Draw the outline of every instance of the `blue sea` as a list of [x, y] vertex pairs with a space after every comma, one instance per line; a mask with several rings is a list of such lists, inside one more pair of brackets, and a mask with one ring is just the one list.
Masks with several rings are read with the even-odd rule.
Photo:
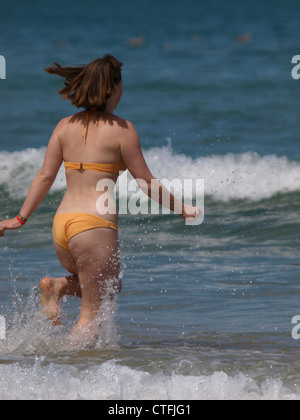
[[292, 58], [300, 53], [299, 17], [300, 3], [295, 0], [130, 0], [42, 1], [11, 2], [0, 0], [0, 54], [6, 59], [6, 79], [0, 80], [0, 220], [18, 213], [31, 183], [42, 162], [48, 141], [55, 126], [60, 119], [76, 111], [57, 94], [63, 80], [41, 71], [55, 61], [63, 65], [85, 64], [106, 53], [114, 54], [123, 63], [124, 95], [117, 111], [118, 115], [133, 122], [140, 136], [145, 157], [153, 174], [158, 178], [203, 179], [205, 183], [205, 218], [200, 226], [187, 226], [177, 215], [120, 215], [123, 290], [117, 302], [103, 307], [103, 328], [95, 349], [69, 349], [64, 339], [76, 322], [81, 301], [70, 297], [62, 302], [63, 326], [55, 328], [46, 323], [40, 310], [38, 283], [45, 275], [61, 276], [66, 274], [59, 264], [52, 246], [52, 220], [65, 189], [65, 174], [61, 170], [49, 194], [26, 226], [19, 232], [7, 232], [0, 242], [0, 317], [6, 321], [6, 336], [0, 342], [0, 399], [105, 400], [283, 400], [300, 399], [300, 343], [296, 315], [300, 315], [299, 213], [300, 209], [300, 81], [292, 77]]

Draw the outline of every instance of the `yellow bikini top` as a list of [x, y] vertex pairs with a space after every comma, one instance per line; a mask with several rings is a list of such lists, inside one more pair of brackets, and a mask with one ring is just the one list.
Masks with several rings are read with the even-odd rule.
[[120, 161], [121, 162], [113, 163], [82, 163], [66, 162], [64, 163], [66, 171], [67, 170], [78, 170], [82, 173], [86, 170], [109, 173], [119, 174], [119, 172], [125, 171], [127, 168], [124, 162]]

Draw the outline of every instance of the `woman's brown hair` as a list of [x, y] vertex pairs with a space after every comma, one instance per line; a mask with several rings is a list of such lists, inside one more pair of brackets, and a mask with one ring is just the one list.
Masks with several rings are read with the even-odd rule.
[[121, 72], [122, 63], [111, 55], [107, 54], [101, 58], [96, 59], [87, 65], [74, 67], [66, 66], [62, 66], [57, 63], [43, 70], [51, 74], [56, 74], [65, 78], [65, 87], [58, 92], [66, 99], [69, 99], [73, 105], [79, 108], [85, 108], [86, 110], [95, 111], [95, 110], [104, 111], [106, 107], [107, 100], [113, 92], [116, 85], [120, 83], [122, 79]]

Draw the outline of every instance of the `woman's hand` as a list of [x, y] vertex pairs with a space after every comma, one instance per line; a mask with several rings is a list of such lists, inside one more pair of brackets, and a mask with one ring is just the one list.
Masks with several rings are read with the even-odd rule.
[[199, 207], [197, 207], [190, 205], [184, 205], [183, 207], [183, 211], [181, 215], [182, 218], [185, 219], [194, 219], [198, 216], [201, 211]]
[[8, 219], [1, 222], [0, 223], [0, 237], [3, 237], [4, 235], [4, 231], [7, 230], [17, 230], [21, 228], [22, 228], [23, 225], [15, 218], [11, 219]]

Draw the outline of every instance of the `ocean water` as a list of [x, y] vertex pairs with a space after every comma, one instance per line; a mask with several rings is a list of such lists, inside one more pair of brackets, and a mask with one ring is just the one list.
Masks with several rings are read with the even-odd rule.
[[35, 174], [41, 165], [48, 140], [55, 125], [61, 118], [74, 112], [71, 106], [57, 95], [62, 81], [41, 71], [54, 61], [64, 64], [82, 64], [106, 53], [115, 54], [124, 64], [124, 94], [117, 113], [134, 123], [140, 135], [144, 154], [151, 170], [158, 178], [205, 179], [205, 220], [200, 226], [186, 226], [177, 215], [120, 215], [123, 289], [118, 301], [103, 308], [103, 329], [95, 349], [73, 350], [64, 340], [76, 321], [81, 303], [70, 297], [62, 303], [63, 326], [57, 328], [47, 325], [40, 311], [38, 283], [45, 275], [64, 276], [52, 247], [51, 229], [53, 217], [65, 190], [65, 177], [62, 169], [48, 196], [27, 225], [19, 232], [8, 232], [0, 244], [0, 315], [7, 321], [6, 339], [0, 341], [0, 399], [198, 400], [207, 399], [300, 399], [300, 344], [297, 325], [291, 322], [300, 312], [299, 214], [300, 206], [299, 92], [300, 82], [292, 78], [292, 57], [300, 53], [299, 23], [300, 5], [298, 1], [218, 0], [136, 0], [105, 2], [54, 1], [47, 3], [32, 0], [19, 4], [0, 1], [0, 55], [5, 56], [7, 79], [0, 81], [0, 220], [17, 214]]

